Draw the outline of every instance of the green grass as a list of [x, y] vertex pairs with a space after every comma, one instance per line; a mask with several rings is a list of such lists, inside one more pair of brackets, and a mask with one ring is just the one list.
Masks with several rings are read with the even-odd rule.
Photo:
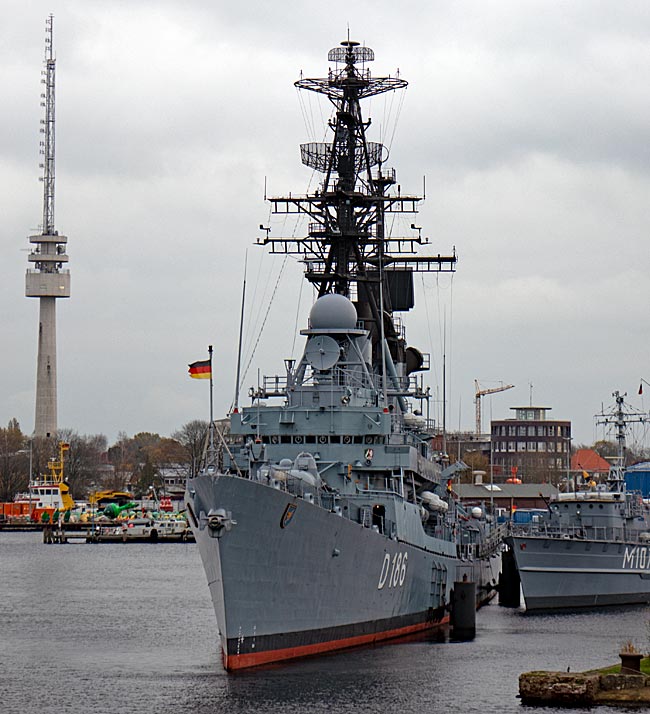
[[[584, 673], [586, 674], [619, 674], [621, 671], [621, 664], [616, 664], [608, 667], [592, 670]], [[646, 657], [641, 660], [640, 666], [641, 673], [646, 675], [650, 675], [650, 657]]]

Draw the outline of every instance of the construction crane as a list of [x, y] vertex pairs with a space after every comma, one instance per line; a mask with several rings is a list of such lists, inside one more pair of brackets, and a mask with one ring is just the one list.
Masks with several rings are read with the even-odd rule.
[[501, 382], [501, 386], [493, 388], [481, 390], [480, 385], [478, 380], [475, 380], [475, 393], [476, 433], [479, 436], [482, 432], [481, 405], [481, 397], [492, 394], [508, 390], [516, 386], [511, 384], [505, 385]]

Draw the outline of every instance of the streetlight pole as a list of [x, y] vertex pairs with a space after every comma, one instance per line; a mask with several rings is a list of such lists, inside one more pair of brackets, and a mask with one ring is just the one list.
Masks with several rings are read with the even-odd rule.
[[[571, 445], [572, 437], [567, 435], [564, 439], [566, 451], [566, 470], [567, 488], [570, 482], [570, 475], [571, 453]], [[574, 481], [574, 494], [577, 490], [577, 477]]]
[[493, 468], [493, 441], [492, 424], [490, 430], [490, 506], [491, 514], [494, 518], [494, 491]]

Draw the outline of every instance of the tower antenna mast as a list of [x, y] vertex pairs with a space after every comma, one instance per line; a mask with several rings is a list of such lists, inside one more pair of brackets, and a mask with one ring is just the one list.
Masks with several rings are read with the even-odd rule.
[[53, 51], [53, 15], [50, 15], [46, 21], [45, 54], [45, 68], [42, 73], [44, 77], [45, 93], [41, 93], [42, 105], [45, 109], [45, 116], [42, 131], [44, 139], [41, 143], [41, 153], [45, 156], [40, 166], [43, 170], [43, 182], [44, 186], [42, 231], [44, 235], [55, 235], [54, 224], [55, 170], [55, 85], [56, 63]]
[[26, 271], [26, 296], [40, 298], [36, 395], [34, 436], [39, 437], [53, 437], [57, 431], [57, 376], [56, 353], [56, 298], [70, 297], [70, 273], [63, 266], [69, 261], [66, 252], [67, 237], [57, 233], [54, 223], [55, 174], [55, 85], [56, 63], [53, 45], [53, 14], [46, 19], [45, 55], [41, 81], [46, 90], [41, 94], [41, 105], [45, 110], [44, 117], [41, 121], [41, 133], [40, 150], [43, 160], [40, 166], [43, 170], [43, 217], [41, 234], [30, 236], [29, 241], [34, 246], [28, 257], [29, 262], [34, 264], [34, 268]]

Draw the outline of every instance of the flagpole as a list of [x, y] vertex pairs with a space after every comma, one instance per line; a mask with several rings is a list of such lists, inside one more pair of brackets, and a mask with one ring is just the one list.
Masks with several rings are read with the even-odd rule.
[[240, 316], [240, 324], [238, 350], [237, 369], [234, 402], [234, 410], [238, 411], [238, 405], [240, 386], [240, 380], [241, 358], [243, 333], [244, 315], [246, 288], [247, 260], [247, 251], [246, 253], [244, 275], [242, 293], [242, 298]]
[[210, 414], [209, 437], [209, 447], [208, 466], [214, 466], [214, 429], [213, 406], [213, 388], [212, 365], [213, 348], [211, 344], [208, 347], [210, 367]]

